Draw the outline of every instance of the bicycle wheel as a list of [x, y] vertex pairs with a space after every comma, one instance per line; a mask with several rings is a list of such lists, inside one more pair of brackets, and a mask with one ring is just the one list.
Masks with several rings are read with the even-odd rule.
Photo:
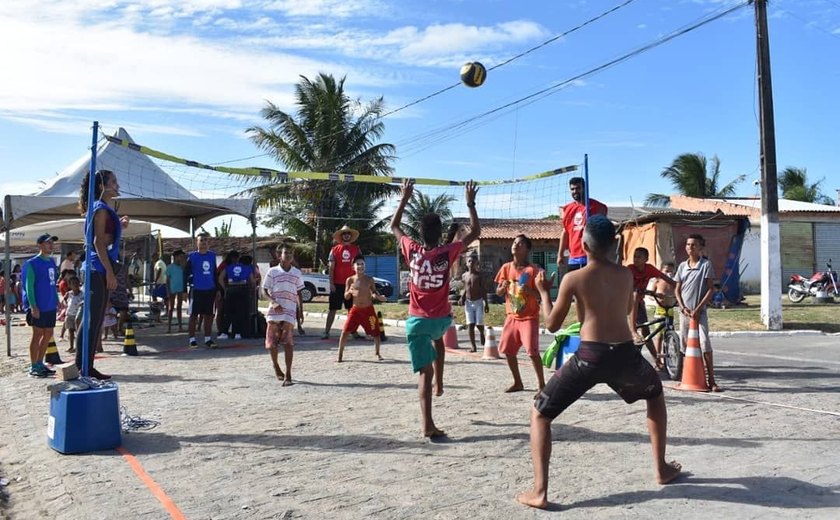
[[678, 381], [681, 379], [683, 364], [683, 356], [681, 352], [681, 343], [679, 335], [674, 330], [669, 330], [664, 333], [662, 348], [666, 369], [671, 380]]

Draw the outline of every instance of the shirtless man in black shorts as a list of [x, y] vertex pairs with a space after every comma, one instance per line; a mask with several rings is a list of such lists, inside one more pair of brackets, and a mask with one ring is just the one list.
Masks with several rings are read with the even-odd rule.
[[578, 318], [583, 324], [580, 332], [581, 342], [579, 349], [551, 378], [537, 398], [531, 413], [530, 439], [532, 460], [534, 468], [534, 484], [532, 490], [517, 496], [519, 502], [535, 508], [547, 508], [548, 467], [551, 451], [551, 421], [596, 384], [605, 382], [629, 404], [643, 398], [647, 403], [647, 422], [652, 448], [656, 480], [660, 484], [668, 484], [680, 474], [681, 464], [665, 461], [667, 414], [660, 378], [634, 345], [628, 315], [634, 303], [632, 275], [628, 269], [609, 260], [607, 255], [615, 248], [615, 226], [605, 217], [596, 214], [587, 221], [583, 235], [584, 247], [589, 259], [586, 267], [563, 276], [554, 308], [548, 295], [553, 282], [541, 273], [537, 277], [537, 285], [541, 294], [541, 305], [546, 327], [552, 332], [558, 330], [568, 314], [573, 296], [577, 302]]

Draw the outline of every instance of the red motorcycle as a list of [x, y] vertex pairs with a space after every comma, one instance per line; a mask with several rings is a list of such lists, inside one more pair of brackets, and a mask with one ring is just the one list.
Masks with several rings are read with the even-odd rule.
[[838, 281], [837, 272], [832, 270], [830, 258], [826, 264], [827, 270], [822, 272], [817, 272], [807, 279], [797, 274], [791, 276], [788, 288], [788, 297], [791, 302], [796, 303], [803, 301], [806, 296], [816, 296], [820, 293], [825, 293], [825, 296], [831, 296], [840, 294], [838, 290]]

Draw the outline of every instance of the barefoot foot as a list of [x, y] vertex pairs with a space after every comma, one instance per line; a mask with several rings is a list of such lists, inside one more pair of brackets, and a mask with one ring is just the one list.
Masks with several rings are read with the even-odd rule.
[[290, 386], [294, 384], [290, 377], [288, 377], [284, 379], [282, 385], [283, 387]]
[[436, 384], [435, 389], [435, 396], [441, 396], [444, 394], [444, 390], [442, 386], [437, 386]]
[[664, 464], [657, 472], [657, 482], [661, 485], [667, 484], [675, 480], [680, 475], [682, 467], [681, 464], [675, 461], [673, 461]]
[[272, 368], [274, 368], [275, 374], [278, 380], [284, 380], [285, 378], [284, 374], [279, 366], [276, 365]]
[[433, 438], [443, 437], [447, 435], [446, 434], [443, 430], [441, 430], [436, 427], [432, 427], [432, 428], [423, 432], [424, 437]]
[[519, 494], [516, 498], [519, 503], [536, 508], [543, 509], [547, 508], [548, 504], [546, 493], [533, 490]]
[[516, 383], [508, 387], [505, 391], [505, 393], [509, 393], [522, 391], [524, 390], [524, 386], [520, 383]]
[[378, 353], [376, 353], [376, 358], [378, 361], [382, 361], [383, 359], [383, 357]]

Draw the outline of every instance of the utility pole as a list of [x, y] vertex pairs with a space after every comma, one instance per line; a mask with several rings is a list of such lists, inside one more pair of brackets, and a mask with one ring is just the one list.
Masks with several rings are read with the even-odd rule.
[[757, 55], [757, 82], [760, 110], [760, 155], [761, 177], [761, 266], [761, 319], [768, 330], [781, 330], [783, 325], [781, 302], [782, 289], [781, 284], [781, 265], [776, 154], [775, 143], [775, 130], [771, 80], [769, 39], [767, 19], [767, 0], [754, 0], [755, 8]]

